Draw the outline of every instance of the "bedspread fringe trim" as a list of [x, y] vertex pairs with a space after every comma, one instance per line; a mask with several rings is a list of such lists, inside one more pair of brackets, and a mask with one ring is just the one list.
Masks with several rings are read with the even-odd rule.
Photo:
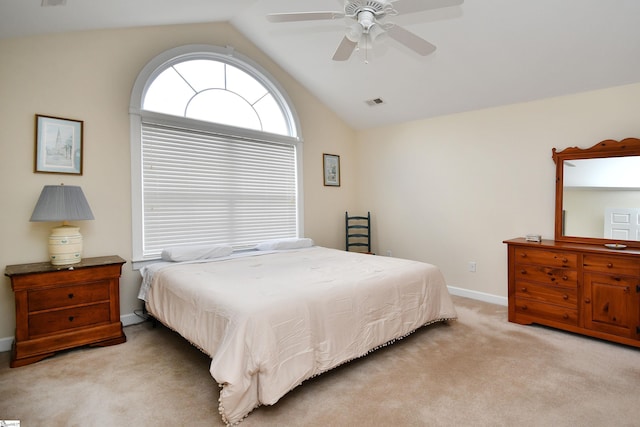
[[[345, 364], [364, 357], [375, 351], [393, 344], [396, 342], [405, 338], [422, 328], [436, 323], [443, 322], [453, 321], [457, 320], [457, 317], [453, 317], [449, 318], [441, 318], [430, 321], [414, 329], [399, 337], [394, 338], [386, 342], [371, 349], [360, 355], [344, 361], [333, 367], [315, 374], [299, 383], [288, 391], [289, 392], [301, 385], [305, 382], [324, 374]], [[232, 426], [236, 426], [246, 419], [254, 410], [262, 405], [259, 403], [239, 420], [235, 422], [230, 422], [226, 416], [226, 412], [221, 400], [220, 396], [218, 410], [225, 425], [229, 427]], [[221, 391], [224, 387], [224, 384], [218, 384]], [[200, 350], [204, 352], [201, 348]]]

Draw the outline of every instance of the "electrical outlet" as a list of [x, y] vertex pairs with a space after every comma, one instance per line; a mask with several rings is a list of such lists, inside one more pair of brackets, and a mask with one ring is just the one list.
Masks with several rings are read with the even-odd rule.
[[477, 266], [475, 261], [470, 261], [468, 264], [468, 271], [471, 272], [476, 272], [477, 270]]

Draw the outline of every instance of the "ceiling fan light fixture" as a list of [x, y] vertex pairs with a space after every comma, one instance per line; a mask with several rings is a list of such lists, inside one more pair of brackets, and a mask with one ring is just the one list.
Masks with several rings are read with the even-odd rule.
[[370, 27], [368, 33], [370, 38], [372, 42], [376, 40], [379, 36], [385, 33], [385, 31], [382, 27], [381, 25], [376, 23]]
[[375, 16], [371, 11], [367, 10], [362, 10], [364, 11], [359, 12], [357, 16], [358, 18], [358, 22], [362, 27], [364, 31], [364, 32], [368, 32], [371, 27], [376, 23]]
[[346, 33], [346, 37], [351, 41], [355, 43], [359, 42], [363, 34], [364, 30], [362, 26], [358, 23], [353, 23], [353, 24], [349, 26]]

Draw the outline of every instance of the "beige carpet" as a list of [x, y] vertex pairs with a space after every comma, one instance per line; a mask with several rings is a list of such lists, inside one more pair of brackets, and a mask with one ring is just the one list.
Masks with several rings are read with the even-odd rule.
[[[459, 317], [457, 322], [427, 326], [407, 338], [305, 383], [280, 400], [275, 406], [258, 408], [241, 423], [243, 427], [270, 426], [640, 426], [640, 350], [540, 327], [509, 324], [506, 320], [506, 308], [454, 296]], [[125, 328], [127, 343], [110, 347], [73, 350], [25, 367], [9, 369], [9, 353], [0, 353], [0, 419], [20, 419], [21, 427], [44, 426], [222, 426], [217, 409], [218, 388], [208, 371], [208, 358], [171, 331], [145, 323]]]

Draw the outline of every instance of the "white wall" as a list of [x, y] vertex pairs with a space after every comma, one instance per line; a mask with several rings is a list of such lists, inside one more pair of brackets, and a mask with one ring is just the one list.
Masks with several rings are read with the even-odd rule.
[[[440, 266], [449, 285], [471, 291], [503, 297], [507, 296], [507, 255], [503, 240], [531, 233], [541, 234], [545, 238], [553, 238], [554, 223], [555, 165], [552, 159], [552, 147], [562, 149], [571, 146], [587, 148], [604, 139], [619, 139], [640, 136], [640, 83], [587, 93], [453, 115], [358, 132], [359, 183], [358, 187], [360, 208], [372, 211], [374, 250], [381, 255], [390, 249], [394, 256], [416, 259]], [[467, 271], [469, 260], [477, 263], [477, 273]]]
[[[0, 269], [7, 265], [47, 260], [46, 242], [50, 227], [57, 224], [29, 223], [29, 218], [43, 185], [62, 183], [81, 186], [97, 219], [78, 223], [84, 236], [84, 257], [116, 254], [131, 261], [131, 214], [129, 124], [128, 109], [131, 90], [136, 77], [145, 64], [161, 52], [180, 45], [208, 43], [223, 46], [229, 45], [258, 63], [276, 78], [291, 98], [299, 115], [304, 139], [304, 150], [305, 234], [324, 246], [343, 247], [343, 211], [355, 207], [355, 132], [228, 24], [203, 24], [71, 33], [47, 36], [0, 40], [0, 200], [2, 204], [2, 220], [0, 224]], [[35, 113], [84, 120], [84, 175], [76, 176], [33, 173]], [[8, 348], [15, 329], [14, 301], [9, 279], [2, 275], [0, 290], [0, 350]], [[136, 297], [140, 279], [129, 262], [123, 268], [121, 283], [121, 315], [128, 316], [141, 305]], [[324, 188], [322, 176], [322, 152], [340, 154], [344, 169], [341, 188]]]

